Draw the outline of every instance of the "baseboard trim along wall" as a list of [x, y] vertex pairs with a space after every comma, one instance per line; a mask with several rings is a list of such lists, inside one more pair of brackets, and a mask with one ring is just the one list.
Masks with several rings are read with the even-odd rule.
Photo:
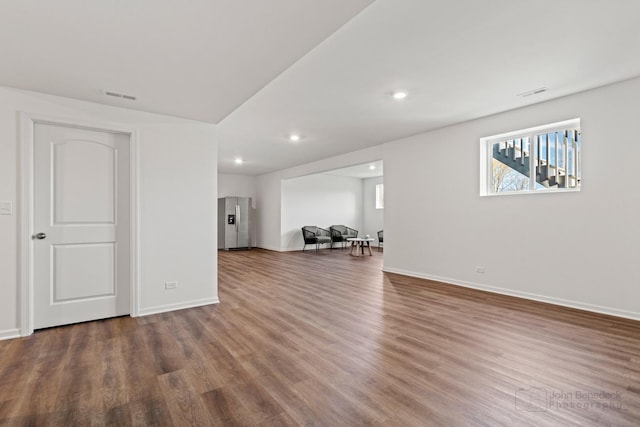
[[623, 310], [574, 301], [540, 295], [503, 288], [488, 286], [476, 283], [457, 280], [453, 279], [398, 269], [385, 267], [382, 271], [396, 274], [435, 281], [443, 283], [494, 293], [526, 299], [540, 302], [602, 314], [640, 321], [640, 313]]
[[[289, 252], [302, 251], [302, 246], [294, 247], [284, 247], [278, 248], [270, 246], [256, 246], [256, 248], [279, 252]], [[315, 245], [307, 245], [307, 247], [304, 251], [311, 250], [315, 251]], [[325, 246], [324, 249], [329, 249], [329, 248]]]
[[[290, 252], [301, 251], [304, 249], [301, 247], [285, 247], [287, 248], [283, 248], [279, 251], [284, 252]], [[316, 251], [315, 250], [315, 245], [307, 245], [305, 251], [310, 250]], [[324, 248], [328, 249], [330, 248], [326, 247]]]
[[205, 299], [196, 300], [173, 304], [152, 307], [139, 310], [139, 315], [144, 316], [161, 313], [184, 309], [216, 304], [220, 302], [218, 298], [209, 298]]
[[[209, 299], [195, 300], [182, 303], [173, 304], [153, 307], [145, 309], [141, 309], [139, 312], [139, 316], [144, 316], [177, 310], [191, 308], [208, 305], [216, 304], [220, 303], [218, 298], [211, 298]], [[0, 341], [17, 338], [21, 338], [20, 330], [18, 329], [0, 330]]]
[[5, 340], [10, 339], [17, 338], [21, 337], [20, 330], [18, 329], [11, 329], [7, 330], [4, 330], [0, 331], [0, 340]]
[[255, 248], [263, 249], [271, 251], [280, 252], [282, 251], [281, 248], [273, 246], [265, 245], [256, 245]]
[[[280, 252], [288, 252], [303, 251], [303, 245], [299, 245], [301, 246], [291, 247], [285, 247], [278, 250]], [[306, 245], [305, 252], [310, 251], [314, 251], [315, 253], [315, 244], [308, 244], [310, 245]], [[323, 245], [318, 249], [323, 250], [330, 250], [329, 246]], [[332, 249], [336, 250], [341, 249], [341, 248], [336, 246]]]

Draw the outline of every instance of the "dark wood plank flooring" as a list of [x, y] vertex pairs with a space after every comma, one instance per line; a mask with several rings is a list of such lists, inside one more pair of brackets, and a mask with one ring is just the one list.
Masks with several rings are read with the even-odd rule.
[[30, 337], [0, 342], [0, 426], [140, 425], [309, 426], [640, 426], [640, 323], [381, 272], [382, 253], [358, 258], [349, 256], [347, 250], [281, 253], [255, 250], [219, 253], [220, 304], [139, 318], [124, 317], [39, 331]]

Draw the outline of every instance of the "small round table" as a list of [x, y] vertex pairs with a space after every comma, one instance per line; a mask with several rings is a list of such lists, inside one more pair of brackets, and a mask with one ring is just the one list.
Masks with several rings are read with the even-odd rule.
[[[365, 245], [368, 250], [371, 257], [372, 253], [370, 243], [376, 240], [372, 238], [348, 238], [347, 241], [351, 242], [351, 246], [350, 255], [357, 256], [364, 255], [364, 251]], [[357, 251], [359, 247], [360, 251]], [[355, 255], [353, 254], [355, 249]]]

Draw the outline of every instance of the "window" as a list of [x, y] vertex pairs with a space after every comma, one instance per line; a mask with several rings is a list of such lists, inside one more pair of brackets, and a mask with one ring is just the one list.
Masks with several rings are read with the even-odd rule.
[[481, 195], [494, 195], [520, 193], [536, 193], [552, 191], [579, 191], [581, 182], [581, 142], [580, 119], [566, 121], [484, 138], [481, 138]]
[[376, 209], [383, 209], [384, 207], [384, 189], [383, 184], [377, 184], [375, 188], [376, 188]]

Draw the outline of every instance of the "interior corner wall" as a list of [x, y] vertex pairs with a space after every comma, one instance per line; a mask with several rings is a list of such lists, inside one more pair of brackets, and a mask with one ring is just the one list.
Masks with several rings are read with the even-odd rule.
[[[384, 145], [385, 196], [385, 270], [626, 317], [640, 319], [640, 272], [637, 268], [640, 236], [640, 192], [637, 188], [640, 151], [636, 125], [640, 116], [640, 79], [627, 81], [400, 140]], [[479, 138], [574, 118], [581, 118], [582, 140], [582, 187], [580, 192], [479, 197]], [[486, 273], [476, 273], [476, 266], [484, 267]]]
[[282, 173], [279, 171], [259, 176], [256, 181], [256, 208], [255, 212], [256, 240], [256, 246], [262, 248], [275, 251], [281, 251], [281, 216], [282, 184]]
[[328, 229], [332, 225], [345, 225], [360, 230], [362, 229], [362, 180], [358, 178], [320, 174], [316, 174], [282, 181], [282, 250], [301, 250], [304, 245], [301, 229], [305, 225], [317, 226]]
[[384, 229], [384, 209], [376, 209], [376, 185], [383, 184], [384, 179], [382, 177], [367, 178], [362, 180], [363, 192], [363, 228], [360, 234], [363, 236], [368, 234], [377, 241], [377, 232]]
[[[67, 120], [104, 124], [111, 124], [136, 130], [138, 143], [139, 215], [138, 243], [139, 261], [139, 310], [143, 314], [217, 302], [216, 211], [215, 195], [217, 188], [217, 154], [216, 129], [214, 125], [20, 90], [0, 86], [0, 201], [12, 202], [14, 210], [13, 215], [0, 215], [0, 339], [18, 336], [21, 326], [19, 322], [20, 312], [17, 245], [19, 209], [19, 113], [22, 112]], [[164, 288], [165, 281], [178, 281], [178, 288], [167, 292]]]

